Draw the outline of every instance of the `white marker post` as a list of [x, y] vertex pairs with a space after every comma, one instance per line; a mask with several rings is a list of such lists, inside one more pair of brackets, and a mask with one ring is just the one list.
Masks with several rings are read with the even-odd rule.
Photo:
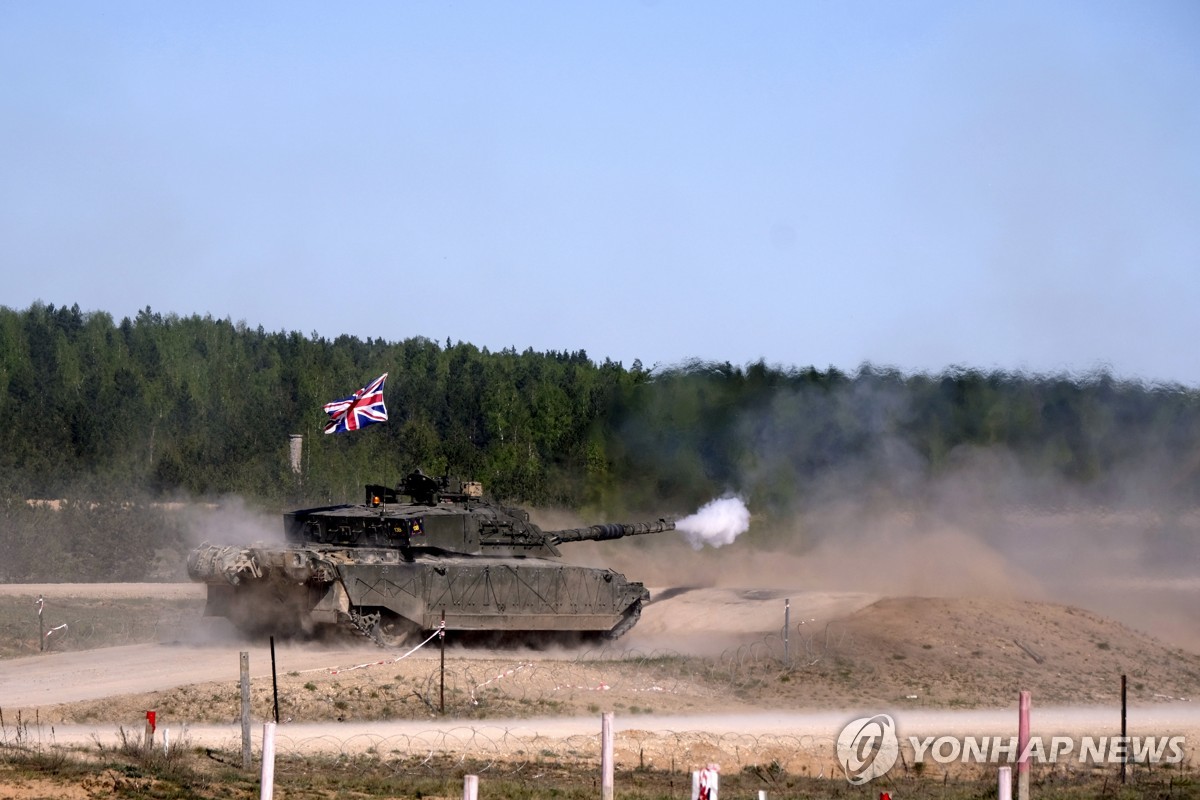
[[1011, 800], [1012, 796], [1012, 770], [1010, 766], [1001, 766], [998, 770], [998, 800]]
[[704, 769], [693, 772], [692, 800], [718, 800], [719, 780], [719, 765], [709, 763]]
[[463, 800], [477, 800], [478, 794], [478, 775], [464, 775]]
[[1030, 718], [1031, 696], [1030, 691], [1024, 690], [1019, 693], [1018, 759], [1018, 800], [1029, 800], [1030, 779], [1029, 772], [1029, 756], [1028, 749], [1030, 737]]
[[274, 722], [264, 722], [262, 752], [261, 785], [260, 800], [273, 800], [273, 783], [275, 752], [275, 734], [276, 726]]
[[145, 713], [146, 722], [145, 723], [143, 747], [147, 751], [151, 751], [153, 744], [153, 740], [156, 728], [156, 710], [147, 710]]
[[614, 794], [614, 770], [613, 757], [614, 745], [613, 722], [614, 716], [613, 712], [604, 712], [602, 716], [601, 747], [601, 796], [602, 800], [613, 800]]

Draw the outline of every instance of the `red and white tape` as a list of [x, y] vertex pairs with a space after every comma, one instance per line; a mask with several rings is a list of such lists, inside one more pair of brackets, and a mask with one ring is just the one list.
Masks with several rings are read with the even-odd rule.
[[553, 690], [555, 691], [566, 690], [593, 691], [607, 691], [611, 688], [606, 682], [602, 682], [597, 685], [593, 686], [567, 685], [556, 685]]
[[428, 638], [416, 645], [408, 651], [396, 658], [364, 663], [345, 667], [316, 668], [302, 671], [302, 673], [323, 672], [327, 672], [331, 674], [337, 674], [379, 665], [392, 664], [396, 663], [406, 658], [425, 646], [441, 633], [441, 628], [437, 629]]
[[471, 697], [472, 703], [477, 705], [478, 701], [475, 696], [476, 691], [483, 688], [488, 685], [504, 678], [510, 676], [523, 669], [534, 666], [534, 662], [525, 662], [511, 669], [497, 675], [473, 688], [471, 692]]

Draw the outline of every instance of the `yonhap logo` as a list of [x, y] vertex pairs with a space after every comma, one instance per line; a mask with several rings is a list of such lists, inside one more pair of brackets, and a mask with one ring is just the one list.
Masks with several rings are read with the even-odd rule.
[[894, 720], [888, 714], [880, 714], [853, 720], [843, 728], [837, 739], [836, 752], [848, 780], [852, 785], [860, 785], [885, 774], [892, 768], [898, 758], [899, 744]]
[[[907, 736], [904, 742], [905, 749], [911, 748], [911, 763], [918, 765], [930, 762], [941, 764], [1052, 764], [1070, 762], [1086, 765], [1119, 764], [1179, 764], [1185, 760], [1187, 752], [1185, 736], [1168, 734], [1155, 736], [1031, 736], [1023, 742], [1016, 736]], [[841, 731], [836, 740], [836, 754], [849, 782], [854, 785], [862, 785], [889, 772], [899, 758], [901, 744], [894, 719], [885, 713], [852, 720]]]

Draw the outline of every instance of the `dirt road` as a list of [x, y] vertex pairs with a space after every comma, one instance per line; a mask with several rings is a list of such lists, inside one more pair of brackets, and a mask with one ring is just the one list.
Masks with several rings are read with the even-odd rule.
[[[250, 650], [251, 678], [270, 677], [269, 651], [259, 643], [240, 642], [224, 620], [197, 620], [193, 629], [169, 632], [174, 642], [93, 649], [0, 660], [0, 708], [28, 708], [163, 690], [191, 684], [239, 680], [239, 651]], [[875, 601], [875, 596], [863, 593], [795, 592], [752, 590], [675, 588], [653, 590], [653, 596], [662, 598], [649, 604], [639, 625], [618, 643], [623, 652], [649, 653], [667, 650], [698, 655], [712, 655], [737, 644], [779, 631], [784, 619], [784, 602], [790, 598], [792, 621], [795, 625], [842, 617]], [[157, 597], [202, 598], [204, 587], [188, 584], [51, 584], [0, 586], [0, 595], [23, 596], [120, 598]], [[279, 673], [345, 666], [393, 658], [398, 654], [351, 640], [345, 647], [316, 644], [280, 644], [276, 652]], [[457, 659], [486, 658], [493, 655], [486, 651], [456, 650]]]
[[[144, 644], [83, 651], [56, 653], [0, 661], [0, 707], [13, 708], [37, 707], [139, 693], [153, 692], [184, 685], [220, 681], [237, 682], [240, 670], [239, 651], [249, 649], [246, 645], [190, 645]], [[288, 671], [356, 663], [381, 657], [377, 649], [359, 647], [336, 649], [306, 648], [280, 648], [279, 655], [285, 656]], [[269, 653], [256, 646], [250, 660], [251, 678], [270, 678], [271, 672]]]

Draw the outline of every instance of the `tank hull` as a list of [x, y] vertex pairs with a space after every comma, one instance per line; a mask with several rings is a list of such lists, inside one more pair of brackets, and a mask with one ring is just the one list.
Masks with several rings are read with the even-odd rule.
[[447, 631], [573, 633], [619, 636], [633, 626], [649, 594], [641, 583], [631, 582], [614, 570], [573, 566], [549, 559], [448, 556], [404, 560], [395, 549], [283, 546], [276, 547], [226, 548], [207, 546], [194, 551], [188, 565], [192, 579], [208, 584], [207, 615], [225, 617], [247, 632], [314, 633], [323, 626], [351, 623], [374, 638], [403, 640], [406, 634], [437, 629], [444, 619]]

